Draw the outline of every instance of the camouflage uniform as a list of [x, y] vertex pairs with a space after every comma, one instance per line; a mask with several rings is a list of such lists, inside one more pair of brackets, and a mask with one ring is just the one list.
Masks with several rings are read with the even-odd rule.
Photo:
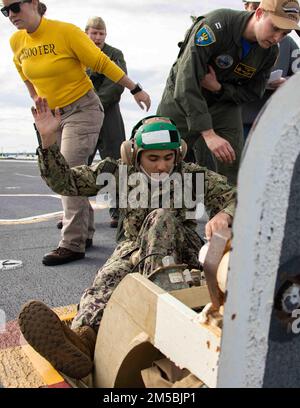
[[[173, 255], [178, 263], [186, 263], [192, 268], [198, 268], [198, 255], [202, 242], [196, 231], [197, 224], [195, 220], [186, 218], [188, 209], [184, 205], [179, 209], [175, 208], [174, 202], [175, 192], [172, 185], [169, 190], [170, 194], [170, 209], [155, 208], [150, 208], [150, 201], [155, 192], [148, 196], [149, 208], [130, 208], [120, 209], [123, 213], [124, 239], [117, 247], [112, 255], [98, 272], [92, 287], [87, 289], [82, 296], [78, 313], [73, 322], [73, 328], [77, 328], [83, 325], [88, 325], [97, 330], [101, 320], [104, 309], [113, 291], [126, 274], [132, 272], [135, 267], [131, 259], [131, 255], [138, 250], [138, 261], [150, 254], [160, 254], [146, 258], [139, 266], [139, 272], [147, 276], [152, 271], [161, 265], [162, 258], [167, 255]], [[101, 188], [96, 182], [98, 175], [108, 171], [115, 175], [118, 187], [119, 166], [121, 162], [108, 158], [93, 166], [81, 166], [70, 169], [55, 144], [46, 150], [38, 149], [41, 175], [51, 189], [59, 194], [74, 196], [95, 196]], [[233, 217], [236, 191], [226, 183], [226, 178], [195, 164], [182, 162], [173, 170], [183, 175], [187, 173], [204, 173], [204, 203], [212, 217], [222, 210]], [[138, 171], [132, 166], [127, 166], [127, 177]], [[134, 188], [128, 186], [128, 194]], [[148, 183], [143, 188], [149, 189]]]

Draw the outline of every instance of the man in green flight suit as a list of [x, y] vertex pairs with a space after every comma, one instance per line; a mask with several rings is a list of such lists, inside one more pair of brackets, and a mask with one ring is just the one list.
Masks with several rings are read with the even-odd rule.
[[216, 169], [219, 173], [227, 176], [229, 182], [235, 184], [243, 145], [243, 129], [241, 115], [241, 104], [263, 97], [267, 80], [278, 54], [278, 43], [292, 30], [299, 30], [299, 5], [297, 0], [262, 0], [259, 7], [253, 12], [222, 9], [214, 11], [198, 18], [186, 35], [181, 47], [178, 57], [170, 72], [157, 114], [170, 117], [176, 124], [183, 138], [187, 141], [189, 148], [188, 162], [195, 156], [197, 163]]
[[[56, 145], [56, 130], [60, 122], [59, 109], [53, 117], [46, 100], [39, 98], [33, 113], [37, 127], [41, 135], [42, 143], [38, 150], [40, 171], [43, 178], [51, 189], [59, 194], [74, 196], [95, 196], [105, 184], [102, 175], [107, 174], [115, 178], [120, 198], [120, 211], [124, 211], [124, 240], [120, 242], [111, 256], [97, 274], [92, 286], [85, 290], [80, 302], [78, 312], [72, 323], [72, 330], [60, 322], [54, 312], [41, 302], [32, 301], [24, 305], [19, 317], [20, 328], [27, 341], [57, 369], [71, 377], [78, 378], [86, 376], [92, 369], [96, 337], [105, 307], [113, 291], [125, 276], [135, 269], [147, 277], [152, 272], [162, 265], [162, 261], [165, 256], [173, 256], [176, 263], [186, 263], [190, 269], [199, 268], [198, 254], [203, 243], [196, 231], [197, 223], [191, 214], [196, 205], [196, 200], [190, 206], [185, 200], [190, 191], [194, 197], [200, 197], [210, 214], [211, 219], [206, 225], [205, 232], [208, 239], [217, 231], [231, 225], [234, 213], [237, 190], [226, 183], [226, 178], [193, 163], [184, 163], [183, 158], [187, 148], [175, 125], [168, 118], [158, 117], [150, 117], [139, 122], [133, 131], [131, 140], [122, 144], [122, 160], [106, 159], [93, 166], [81, 166], [70, 169]], [[197, 188], [198, 175], [204, 190]], [[123, 206], [124, 187], [128, 198]], [[176, 180], [182, 180], [183, 184], [176, 184]], [[177, 201], [180, 196], [185, 199], [181, 202]], [[138, 184], [138, 193], [133, 195]], [[167, 194], [170, 201], [164, 201]], [[166, 182], [172, 178], [173, 182]]]
[[[124, 88], [110, 80], [103, 75], [95, 72], [89, 72], [90, 78], [92, 80], [95, 90], [101, 101], [104, 109], [105, 116], [96, 147], [94, 153], [89, 160], [89, 164], [91, 164], [98, 150], [102, 160], [108, 157], [116, 159], [120, 159], [120, 146], [126, 140], [124, 123], [121, 113], [119, 104]], [[85, 32], [94, 43], [113, 61], [127, 74], [127, 69], [125, 60], [122, 51], [106, 43], [107, 31], [105, 21], [100, 17], [90, 17], [86, 25]], [[111, 217], [111, 227], [117, 228], [119, 213], [117, 208], [111, 208], [109, 212]]]

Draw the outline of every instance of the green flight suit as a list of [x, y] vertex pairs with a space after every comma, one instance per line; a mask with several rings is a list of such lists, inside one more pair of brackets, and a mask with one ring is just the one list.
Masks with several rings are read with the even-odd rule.
[[[105, 76], [96, 72], [89, 72], [90, 78], [93, 82], [94, 88], [102, 103], [105, 115], [102, 127], [100, 131], [99, 138], [93, 154], [89, 159], [88, 165], [92, 163], [97, 151], [99, 151], [101, 159], [111, 157], [117, 160], [120, 158], [120, 148], [122, 144], [126, 139], [125, 128], [119, 104], [124, 88], [120, 84], [115, 83]], [[122, 51], [105, 43], [102, 51], [126, 73], [127, 73], [127, 66]], [[119, 213], [118, 208], [111, 208], [109, 210], [111, 218], [118, 219], [119, 217]]]
[[[241, 103], [261, 98], [264, 93], [267, 79], [278, 55], [278, 46], [274, 45], [268, 49], [261, 48], [257, 43], [253, 43], [248, 53], [243, 55], [242, 35], [252, 14], [246, 11], [238, 11], [227, 9], [220, 9], [199, 17], [187, 33], [176, 61], [172, 67], [157, 113], [169, 117], [174, 120], [183, 138], [187, 141], [190, 151], [193, 150], [197, 163], [213, 169], [214, 163], [218, 172], [227, 176], [229, 182], [235, 184], [243, 145], [243, 131], [241, 115]], [[201, 132], [212, 128], [220, 136], [229, 141], [235, 151], [237, 158], [233, 164], [223, 164], [215, 159], [207, 147], [204, 140], [201, 136]], [[222, 86], [220, 93], [213, 93], [201, 88], [200, 82], [208, 72], [209, 64], [215, 70], [217, 78]]]
[[[97, 145], [94, 154], [89, 162], [90, 164], [98, 149], [102, 160], [108, 157], [112, 157], [116, 159], [120, 159], [120, 145], [126, 140], [124, 124], [121, 114], [119, 104], [121, 96], [124, 90], [124, 87], [112, 81], [103, 75], [96, 72], [90, 72], [90, 78], [93, 83], [95, 91], [99, 97], [104, 108], [105, 118], [100, 133]], [[111, 46], [105, 43], [102, 51], [126, 73], [127, 73], [126, 63], [122, 52], [118, 49]]]

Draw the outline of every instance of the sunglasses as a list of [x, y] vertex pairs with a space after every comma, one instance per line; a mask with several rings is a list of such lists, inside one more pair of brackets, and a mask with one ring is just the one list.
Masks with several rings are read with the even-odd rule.
[[21, 10], [21, 4], [26, 3], [30, 3], [33, 1], [31, 0], [20, 0], [22, 1], [15, 2], [9, 5], [2, 8], [1, 9], [2, 14], [6, 17], [9, 17], [9, 12], [11, 11], [14, 13], [19, 13]]

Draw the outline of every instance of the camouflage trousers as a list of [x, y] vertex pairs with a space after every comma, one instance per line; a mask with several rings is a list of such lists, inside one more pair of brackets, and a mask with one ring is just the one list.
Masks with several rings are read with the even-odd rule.
[[[176, 263], [186, 263], [192, 268], [199, 268], [198, 255], [199, 251], [202, 245], [202, 240], [193, 228], [188, 227], [182, 222], [176, 218], [176, 211], [160, 209], [151, 212], [144, 221], [138, 236], [135, 242], [123, 241], [116, 249], [112, 255], [98, 272], [93, 283], [93, 286], [85, 290], [81, 298], [78, 312], [72, 323], [72, 329], [85, 325], [91, 326], [97, 331], [99, 327], [103, 314], [105, 308], [115, 288], [128, 273], [135, 272], [139, 272], [147, 277], [153, 271], [162, 265], [162, 260], [165, 256], [172, 255], [175, 259]], [[131, 255], [138, 249], [137, 255], [133, 262]], [[127, 243], [131, 244], [132, 251], [126, 251]]]

